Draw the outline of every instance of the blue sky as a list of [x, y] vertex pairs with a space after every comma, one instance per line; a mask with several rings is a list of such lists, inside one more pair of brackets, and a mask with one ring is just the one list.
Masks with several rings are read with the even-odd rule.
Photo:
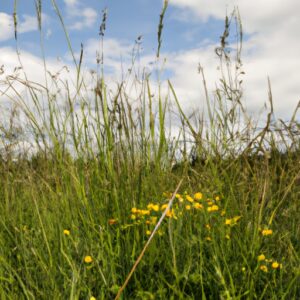
[[[246, 74], [244, 79], [244, 99], [250, 112], [258, 112], [268, 100], [267, 77], [271, 80], [274, 104], [278, 117], [288, 118], [300, 99], [300, 82], [299, 78], [300, 60], [300, 43], [298, 31], [300, 27], [300, 2], [296, 0], [288, 0], [284, 3], [280, 0], [213, 0], [170, 0], [164, 23], [162, 56], [167, 59], [167, 75], [173, 83], [183, 106], [189, 108], [205, 105], [204, 90], [197, 69], [199, 61], [204, 68], [209, 91], [212, 96], [220, 75], [218, 71], [218, 60], [214, 51], [219, 42], [219, 38], [223, 31], [224, 20], [226, 13], [230, 13], [234, 7], [238, 6], [242, 21], [244, 34], [243, 55], [243, 67]], [[57, 0], [56, 2], [61, 12], [71, 39], [74, 51], [78, 53], [82, 42], [84, 46], [86, 66], [91, 67], [95, 62], [95, 54], [99, 47], [99, 28], [103, 8], [107, 8], [108, 14], [105, 44], [106, 62], [109, 70], [116, 72], [121, 67], [120, 56], [128, 57], [138, 35], [143, 35], [141, 61], [147, 65], [155, 56], [157, 44], [157, 29], [160, 12], [163, 4], [163, 0]], [[37, 28], [34, 0], [18, 0], [18, 41], [28, 76], [36, 81], [43, 75], [39, 36]], [[44, 43], [48, 68], [52, 70], [61, 67], [55, 59], [60, 56], [61, 63], [70, 66], [71, 62], [62, 28], [52, 5], [52, 1], [42, 1]], [[18, 64], [15, 49], [12, 15], [14, 1], [2, 1], [0, 9], [0, 66], [5, 65], [5, 73], [0, 76], [7, 76]]]
[[[148, 54], [155, 53], [157, 45], [157, 29], [159, 17], [162, 7], [162, 0], [152, 0], [110, 1], [84, 0], [77, 3], [79, 4], [70, 5], [63, 1], [57, 1], [57, 4], [64, 18], [74, 49], [79, 49], [81, 41], [84, 45], [87, 39], [98, 38], [99, 28], [101, 21], [103, 9], [107, 8], [108, 12], [106, 31], [106, 37], [125, 41], [133, 45], [135, 40], [139, 35], [143, 35], [143, 44], [144, 52]], [[167, 52], [191, 49], [200, 45], [204, 42], [210, 40], [217, 42], [225, 21], [211, 17], [205, 22], [196, 18], [191, 18], [187, 21], [179, 8], [170, 5], [165, 16], [165, 23], [163, 35], [163, 50]], [[42, 6], [42, 11], [46, 15], [43, 26], [43, 30], [45, 37], [45, 46], [47, 55], [54, 56], [60, 56], [67, 52], [67, 47], [66, 42], [61, 25], [50, 1], [43, 1]], [[36, 30], [30, 30], [19, 35], [19, 44], [22, 49], [29, 51], [38, 55], [39, 51], [39, 36]], [[35, 6], [34, 1], [24, 1], [18, 1], [17, 11], [19, 21], [21, 26], [28, 16], [35, 17]], [[80, 13], [85, 9], [90, 9], [90, 11], [95, 13], [90, 24], [84, 25], [84, 18]], [[13, 1], [5, 1], [1, 11], [9, 15], [13, 14]], [[15, 42], [13, 38], [0, 41], [0, 45], [7, 45], [14, 46]], [[83, 22], [76, 28], [72, 28], [76, 22]], [[224, 8], [224, 17], [227, 12]]]

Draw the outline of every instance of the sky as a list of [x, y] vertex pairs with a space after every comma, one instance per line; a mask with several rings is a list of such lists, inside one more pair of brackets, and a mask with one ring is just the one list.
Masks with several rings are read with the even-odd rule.
[[[176, 90], [179, 99], [184, 109], [203, 108], [205, 103], [202, 80], [198, 72], [198, 66], [200, 62], [204, 70], [209, 91], [211, 96], [219, 80], [219, 61], [214, 50], [219, 44], [224, 28], [224, 21], [226, 14], [230, 14], [234, 7], [238, 7], [242, 22], [244, 36], [242, 57], [244, 74], [243, 78], [244, 100], [249, 112], [257, 114], [268, 100], [268, 78], [270, 78], [276, 118], [289, 120], [300, 98], [300, 58], [300, 42], [298, 30], [300, 26], [300, 2], [296, 0], [287, 0], [283, 3], [279, 0], [213, 0], [171, 0], [165, 16], [161, 56], [165, 61], [164, 79], [170, 79]], [[61, 0], [51, 1], [42, 1], [42, 28], [44, 48], [47, 66], [51, 72], [59, 71], [66, 64], [72, 71], [72, 59], [60, 21], [53, 6], [55, 2], [63, 18], [74, 51], [77, 56], [83, 43], [85, 68], [96, 68], [96, 54], [100, 46], [99, 28], [103, 10], [107, 8], [107, 18], [104, 42], [105, 64], [110, 75], [118, 77], [121, 71], [122, 63], [128, 61], [137, 37], [142, 36], [140, 63], [150, 70], [157, 48], [157, 30], [160, 12], [163, 4], [163, 0]], [[43, 68], [40, 34], [39, 34], [34, 0], [17, 0], [18, 35], [18, 47], [28, 78], [36, 82], [42, 79], [44, 73]], [[16, 53], [16, 45], [12, 15], [14, 11], [14, 1], [1, 1], [0, 10], [0, 67], [3, 66], [0, 76], [0, 105], [3, 98], [1, 81], [19, 65]]]

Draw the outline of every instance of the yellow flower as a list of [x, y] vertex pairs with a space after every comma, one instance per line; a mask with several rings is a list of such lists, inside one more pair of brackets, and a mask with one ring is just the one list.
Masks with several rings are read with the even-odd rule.
[[95, 300], [97, 299], [93, 296], [91, 296], [89, 300]]
[[236, 216], [233, 218], [234, 222], [238, 222], [236, 221], [240, 220], [241, 216]]
[[165, 210], [168, 206], [168, 204], [164, 204], [161, 206], [161, 210]]
[[227, 211], [223, 210], [222, 209], [221, 216], [223, 216], [227, 213], [225, 212]]
[[211, 230], [211, 228], [210, 224], [206, 224], [205, 227], [209, 230]]
[[63, 234], [68, 236], [69, 234], [70, 236], [70, 231], [66, 229], [64, 231], [63, 229]]
[[212, 241], [212, 238], [208, 236], [204, 239], [207, 241]]
[[219, 196], [216, 196], [215, 199], [216, 201], [220, 201], [221, 200]]
[[226, 225], [231, 225], [232, 221], [232, 219], [226, 219], [225, 222]]
[[137, 208], [133, 207], [131, 210], [132, 213], [137, 213]]
[[91, 256], [85, 256], [84, 261], [86, 263], [91, 263], [93, 260]]
[[207, 204], [210, 206], [214, 205], [212, 204], [214, 203], [210, 200], [206, 202], [208, 203]]
[[263, 230], [262, 231], [262, 235], [265, 236], [272, 235], [273, 231], [270, 229], [265, 229]]
[[140, 210], [140, 214], [143, 215], [150, 215], [150, 210]]
[[170, 218], [175, 217], [173, 218], [177, 219], [174, 214], [173, 210], [168, 210], [166, 214], [166, 216]]
[[154, 209], [153, 208], [153, 204], [151, 203], [147, 205], [147, 209], [150, 210]]
[[131, 217], [132, 220], [135, 220], [136, 219], [136, 215], [132, 214]]
[[203, 197], [202, 193], [198, 192], [194, 194], [194, 199], [197, 200], [201, 200]]
[[231, 218], [233, 219], [227, 219], [225, 220], [225, 224], [228, 225], [233, 226], [237, 224], [237, 221], [242, 217], [240, 216], [236, 216], [236, 217]]
[[275, 260], [272, 264], [272, 268], [275, 269], [279, 268], [280, 266], [280, 264], [276, 261]]
[[186, 200], [192, 203], [194, 202], [194, 200], [190, 195], [186, 195]]
[[151, 231], [149, 230], [147, 230], [146, 233], [146, 235], [151, 235]]
[[246, 267], [242, 267], [241, 269], [243, 273], [244, 272], [246, 271]]
[[159, 205], [156, 204], [152, 206], [152, 209], [157, 212], [158, 210], [159, 212]]
[[187, 205], [185, 206], [186, 210], [190, 210], [191, 208], [191, 206], [189, 205]]
[[177, 197], [178, 201], [182, 203], [184, 200], [180, 194], [176, 194], [176, 199]]
[[260, 268], [260, 270], [266, 273], [268, 272], [268, 269], [266, 265], [261, 265]]
[[147, 208], [150, 212], [151, 210], [158, 211], [159, 209], [159, 205], [150, 203], [150, 204], [147, 205]]
[[216, 205], [212, 205], [212, 206], [207, 208], [207, 211], [210, 212], [218, 211], [219, 209], [220, 208]]
[[194, 203], [194, 208], [198, 209], [202, 209], [203, 207], [203, 205], [199, 203]]
[[264, 261], [266, 258], [264, 254], [261, 254], [257, 257], [258, 261]]

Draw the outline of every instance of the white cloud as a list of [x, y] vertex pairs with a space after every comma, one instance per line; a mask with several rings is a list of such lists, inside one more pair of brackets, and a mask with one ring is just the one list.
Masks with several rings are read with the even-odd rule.
[[52, 35], [52, 30], [51, 29], [47, 29], [46, 34], [46, 39], [49, 39]]
[[[127, 42], [119, 40], [120, 39], [106, 38], [103, 45], [104, 58], [107, 59], [113, 59], [117, 62], [121, 62], [120, 58], [125, 56], [128, 60], [128, 56], [129, 56], [133, 46]], [[96, 60], [96, 53], [100, 51], [101, 50], [100, 39], [88, 39], [84, 47], [86, 59], [90, 62], [95, 62]]]
[[268, 30], [281, 25], [293, 16], [295, 16], [295, 12], [300, 10], [300, 2], [296, 0], [289, 0], [284, 6], [281, 0], [266, 0], [262, 1], [256, 0], [251, 1], [245, 0], [216, 0], [212, 1], [202, 0], [170, 0], [170, 5], [176, 6], [184, 10], [178, 13], [179, 17], [186, 16], [188, 11], [191, 14], [198, 16], [202, 21], [206, 21], [210, 16], [219, 19], [224, 19], [226, 12], [230, 13], [235, 6], [238, 6], [241, 13], [246, 32], [254, 32], [263, 28]]
[[[106, 39], [104, 43], [104, 54], [105, 66], [110, 68], [110, 76], [114, 76], [116, 78], [121, 72], [121, 61], [122, 59], [125, 67], [129, 66], [130, 63], [131, 53], [133, 45], [125, 41], [121, 41], [116, 39]], [[25, 72], [28, 79], [30, 81], [45, 85], [45, 80], [44, 61], [39, 57], [34, 55], [29, 52], [21, 50], [20, 52], [20, 56], [24, 70], [20, 69], [18, 70], [19, 78], [25, 79], [24, 78], [23, 72]], [[60, 75], [62, 81], [67, 80], [75, 82], [77, 73], [70, 57], [65, 55], [65, 59], [46, 58], [47, 70], [54, 74], [63, 69]], [[0, 58], [0, 67], [4, 65], [5, 74], [0, 74], [0, 83], [5, 81], [6, 77], [14, 73], [14, 70], [20, 66], [15, 48], [7, 47], [2, 47], [0, 50], [1, 55]], [[99, 39], [89, 39], [84, 45], [83, 67], [84, 71], [87, 70], [96, 65], [96, 55], [100, 50], [100, 44]], [[79, 59], [79, 53], [76, 53], [76, 58]], [[0, 96], [3, 90], [0, 85]], [[64, 68], [65, 65], [68, 68]]]
[[84, 22], [85, 26], [89, 27], [93, 26], [97, 18], [97, 14], [96, 10], [95, 10], [91, 8], [87, 8], [82, 11], [82, 15], [84, 16], [85, 20]]
[[[14, 37], [14, 23], [13, 18], [11, 15], [1, 12], [0, 13], [0, 41], [3, 41], [8, 40]], [[17, 33], [20, 34], [24, 33], [38, 30], [38, 27], [37, 18], [34, 14], [33, 16], [24, 14], [19, 19], [18, 17], [17, 29]], [[48, 21], [48, 17], [46, 14], [42, 14], [42, 22], [44, 23]]]
[[[241, 0], [237, 1], [231, 0], [227, 1], [219, 0], [212, 1], [200, 0], [174, 0], [169, 3], [179, 8], [178, 19], [186, 22], [186, 16], [191, 15], [199, 21], [207, 21], [209, 17], [224, 19], [226, 12], [230, 14], [235, 4], [239, 6], [244, 32], [251, 35], [244, 43], [242, 60], [244, 64], [243, 68], [246, 73], [244, 78], [245, 101], [250, 111], [257, 112], [268, 99], [268, 92], [267, 77], [270, 77], [272, 88], [275, 111], [277, 117], [286, 118], [290, 117], [300, 98], [300, 84], [299, 75], [300, 62], [299, 58], [300, 48], [300, 41], [298, 37], [298, 28], [300, 28], [300, 19], [295, 12], [300, 11], [300, 2], [296, 0], [289, 0], [284, 4], [279, 0], [251, 1]], [[215, 45], [211, 44], [210, 48], [204, 47], [172, 55], [168, 60], [172, 61], [171, 67], [175, 74], [172, 80], [183, 99], [190, 99], [186, 106], [204, 102], [201, 96], [201, 79], [194, 74], [199, 60], [204, 67], [207, 77], [207, 82], [210, 86], [210, 91], [214, 89], [213, 84], [217, 81], [218, 75], [216, 69], [217, 63], [213, 49]]]
[[13, 37], [14, 33], [14, 29], [13, 20], [12, 16], [2, 12], [0, 12], [0, 29], [1, 27], [0, 34], [0, 41], [8, 40], [9, 39]]
[[78, 0], [64, 0], [66, 6], [74, 6], [78, 4]]
[[[24, 72], [26, 73], [27, 78], [30, 82], [34, 82], [45, 86], [44, 74], [45, 76], [44, 68], [44, 64], [42, 59], [28, 52], [24, 51], [20, 51], [20, 57], [22, 64], [23, 69], [21, 69], [16, 51], [10, 47], [2, 47], [0, 50], [1, 54], [0, 59], [0, 65], [4, 66], [5, 73], [0, 76], [1, 83], [4, 83], [9, 76], [18, 74], [18, 78], [25, 79]], [[63, 64], [64, 63], [52, 60], [48, 60], [47, 63], [48, 70], [54, 73], [63, 67]], [[3, 92], [4, 89], [0, 87], [0, 96], [1, 94], [1, 89]], [[18, 84], [19, 88], [22, 86]], [[17, 90], [20, 91], [23, 89]]]
[[[82, 106], [79, 105], [84, 98], [87, 102], [94, 97], [94, 90], [96, 83], [96, 76], [88, 72], [85, 60], [82, 67], [81, 75], [84, 82], [79, 90], [80, 96], [76, 90], [77, 71], [73, 65], [53, 58], [46, 58], [48, 84], [47, 88], [49, 93], [46, 93], [46, 89], [44, 64], [42, 59], [25, 51], [21, 51], [20, 56], [24, 69], [19, 68], [18, 57], [14, 49], [10, 47], [0, 47], [0, 66], [4, 65], [4, 73], [0, 75], [0, 109], [2, 112], [7, 111], [6, 115], [2, 114], [1, 125], [8, 121], [10, 116], [9, 112], [15, 103], [19, 101], [25, 102], [31, 112], [35, 117], [41, 128], [44, 126], [41, 113], [37, 111], [36, 107], [33, 103], [32, 96], [29, 91], [30, 87], [34, 88], [43, 114], [47, 116], [49, 96], [57, 95], [53, 103], [58, 106], [62, 119], [69, 119], [64, 116], [65, 110], [68, 106], [68, 92], [69, 90], [72, 101], [78, 100], [75, 105], [76, 115], [76, 122], [80, 123], [83, 117]], [[115, 40], [109, 40], [105, 47], [107, 51], [112, 50], [107, 57], [109, 65], [114, 67], [114, 71], [120, 72], [119, 57], [119, 51], [128, 53], [130, 47]], [[116, 73], [106, 75], [106, 82], [108, 86], [108, 95], [115, 95], [117, 86], [115, 83], [116, 77]], [[87, 55], [94, 55], [98, 45], [97, 40], [90, 40], [86, 50]], [[21, 143], [16, 148], [24, 149], [25, 146], [32, 151], [36, 150], [34, 139], [26, 136], [27, 146]], [[25, 132], [30, 133], [32, 128], [26, 125], [31, 121], [23, 114], [21, 114], [20, 123]], [[133, 93], [136, 91], [128, 87], [127, 91], [131, 98], [137, 99], [137, 94]], [[90, 112], [85, 111], [91, 118], [91, 122], [96, 119], [93, 115], [93, 108]], [[9, 80], [11, 86], [6, 84]], [[93, 101], [89, 104], [93, 107]], [[26, 72], [26, 79], [23, 73]], [[93, 132], [90, 137], [93, 138]], [[51, 76], [54, 78], [52, 81]]]
[[95, 23], [97, 19], [97, 13], [94, 9], [90, 8], [85, 8], [84, 10], [79, 12], [80, 11], [75, 10], [73, 11], [72, 18], [74, 17], [74, 18], [78, 19], [79, 16], [81, 19], [80, 21], [76, 21], [76, 22], [69, 26], [69, 29], [77, 30], [81, 30], [85, 28], [91, 28]]
[[[300, 26], [300, 20], [293, 12], [300, 4], [294, 0], [290, 0], [287, 5], [283, 5], [279, 0], [261, 2], [254, 0], [250, 2], [242, 0], [238, 2], [241, 14], [244, 32], [251, 34], [243, 46], [243, 68], [246, 73], [244, 79], [245, 101], [249, 110], [253, 113], [259, 111], [268, 100], [268, 94], [267, 75], [271, 80], [276, 117], [289, 118], [300, 98], [300, 83], [299, 76], [300, 62], [299, 58], [300, 48], [300, 42], [297, 31]], [[191, 50], [164, 54], [167, 59], [166, 67], [172, 71], [171, 81], [185, 110], [189, 110], [198, 107], [202, 110], [205, 106], [205, 98], [202, 80], [197, 71], [199, 61], [204, 68], [207, 84], [211, 94], [220, 75], [217, 70], [218, 60], [214, 51], [216, 44], [208, 43]], [[169, 3], [182, 9], [183, 15], [193, 14], [202, 20], [206, 20], [210, 17], [224, 19], [226, 7], [229, 14], [232, 6], [225, 6], [225, 1], [217, 0], [213, 1], [195, 0], [174, 0]], [[125, 72], [130, 65], [130, 56], [133, 45], [114, 39], [105, 39], [104, 46], [104, 59], [105, 66], [109, 67], [116, 78], [120, 79], [122, 57]], [[65, 0], [66, 5], [72, 8], [68, 13], [72, 21], [79, 13], [84, 18], [73, 24], [78, 29], [90, 26], [95, 22], [96, 12], [88, 8], [80, 11], [80, 2], [72, 0]], [[33, 56], [23, 54], [23, 60], [28, 62], [27, 68], [30, 73], [30, 77], [37, 81], [43, 78], [42, 61]], [[99, 39], [90, 39], [84, 45], [84, 55], [85, 63], [95, 64], [97, 51], [99, 51]], [[9, 58], [5, 58], [7, 53], [1, 48], [0, 66], [9, 63], [12, 70], [16, 63], [16, 59], [11, 53]], [[10, 16], [5, 14], [4, 18], [0, 18], [4, 28], [13, 28]], [[141, 65], [145, 66], [154, 58], [141, 55]], [[7, 39], [6, 35], [9, 30], [0, 30], [0, 40]], [[28, 28], [33, 30], [33, 20], [24, 18]], [[235, 1], [227, 1], [231, 5], [235, 4]], [[52, 61], [54, 71], [56, 62]], [[10, 36], [14, 35], [12, 30]]]
[[20, 25], [18, 27], [18, 32], [21, 33], [32, 31], [34, 31], [38, 29], [37, 17], [36, 16], [24, 15], [23, 16], [24, 21], [20, 23]]
[[75, 0], [64, 0], [66, 7], [67, 17], [70, 19], [71, 23], [68, 27], [69, 29], [74, 30], [81, 30], [85, 28], [91, 28], [95, 23], [97, 19], [97, 14], [96, 10], [90, 7], [83, 8], [79, 1]]

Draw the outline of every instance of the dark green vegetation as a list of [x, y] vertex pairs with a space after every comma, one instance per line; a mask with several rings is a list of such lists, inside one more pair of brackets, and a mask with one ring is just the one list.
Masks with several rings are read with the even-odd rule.
[[[148, 238], [146, 224], [132, 225], [131, 212], [132, 207], [144, 208], [150, 203], [165, 203], [163, 192], [173, 192], [181, 178], [180, 194], [202, 192], [206, 197], [221, 196], [220, 205], [228, 217], [242, 216], [236, 225], [232, 226], [229, 239], [220, 210], [211, 218], [206, 212], [186, 211], [176, 218], [166, 218], [161, 227], [161, 234], [156, 234], [122, 295], [122, 299], [300, 299], [300, 139], [300, 126], [295, 113], [289, 122], [274, 126], [271, 121], [272, 108], [262, 129], [254, 128], [242, 104], [241, 82], [240, 35], [237, 42], [236, 59], [233, 63], [229, 57], [226, 40], [232, 22], [241, 23], [235, 14], [227, 20], [218, 53], [223, 70], [215, 100], [207, 99], [209, 127], [197, 113], [190, 117], [182, 110], [176, 97], [176, 88], [169, 83], [166, 96], [158, 88], [157, 97], [152, 97], [151, 82], [147, 76], [141, 81], [139, 103], [131, 104], [125, 82], [120, 84], [113, 95], [109, 94], [103, 76], [98, 75], [92, 97], [84, 97], [87, 88], [81, 72], [81, 59], [76, 64], [77, 73], [76, 94], [72, 94], [66, 84], [64, 93], [66, 105], [62, 108], [55, 99], [62, 96], [44, 89], [48, 114], [44, 114], [39, 100], [42, 95], [29, 83], [24, 83], [30, 97], [31, 105], [17, 93], [13, 100], [31, 134], [29, 139], [36, 142], [37, 153], [31, 156], [12, 154], [12, 146], [22, 134], [22, 129], [17, 126], [17, 114], [13, 112], [10, 123], [0, 123], [2, 152], [0, 166], [0, 299], [91, 299], [113, 299], [122, 285]], [[180, 123], [180, 132], [177, 138], [169, 138], [168, 118]], [[226, 74], [233, 65], [236, 72], [229, 80]], [[261, 253], [273, 262], [257, 261]], [[265, 236], [261, 233], [265, 229], [272, 229], [272, 234]], [[278, 268], [271, 268], [274, 261], [282, 265]], [[162, 16], [158, 38], [161, 42]], [[85, 262], [85, 256], [91, 256], [92, 262]], [[268, 273], [261, 269], [261, 265], [267, 265]], [[208, 240], [207, 223], [211, 227]], [[41, 14], [37, 5], [38, 19]], [[272, 107], [271, 92], [269, 101]]]

